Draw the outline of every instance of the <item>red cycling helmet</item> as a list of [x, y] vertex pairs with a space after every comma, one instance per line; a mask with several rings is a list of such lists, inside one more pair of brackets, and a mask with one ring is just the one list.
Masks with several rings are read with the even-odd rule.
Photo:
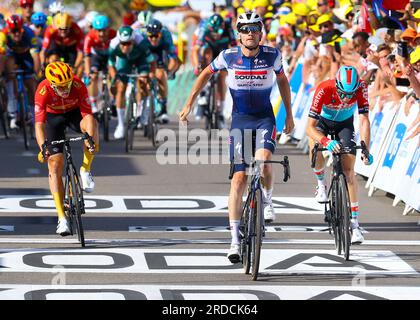
[[7, 26], [8, 29], [11, 30], [22, 29], [24, 24], [24, 22], [21, 16], [19, 15], [14, 14], [9, 17], [6, 22]]
[[33, 6], [34, 4], [34, 0], [19, 0], [19, 6], [22, 7], [26, 5], [28, 5]]

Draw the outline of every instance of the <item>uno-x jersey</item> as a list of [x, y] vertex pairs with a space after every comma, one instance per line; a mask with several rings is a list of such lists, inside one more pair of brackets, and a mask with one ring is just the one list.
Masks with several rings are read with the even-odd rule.
[[320, 116], [328, 120], [339, 122], [346, 120], [353, 116], [356, 106], [358, 109], [358, 114], [369, 113], [368, 90], [367, 85], [362, 79], [359, 87], [351, 100], [347, 103], [343, 103], [338, 96], [335, 81], [334, 79], [330, 80], [326, 80], [320, 83], [317, 88], [314, 95], [310, 111], [308, 116], [318, 120]]
[[72, 85], [70, 93], [67, 98], [62, 98], [56, 95], [49, 83], [47, 79], [43, 80], [38, 86], [35, 96], [35, 122], [46, 123], [46, 113], [63, 114], [73, 110], [79, 108], [82, 115], [82, 117], [92, 113], [90, 102], [87, 89], [83, 82], [75, 76]]
[[239, 46], [229, 49], [223, 50], [218, 56], [209, 66], [214, 73], [220, 70], [227, 70], [228, 74], [227, 79], [227, 83], [231, 93], [233, 101], [233, 108], [232, 113], [245, 114], [272, 113], [272, 106], [270, 100], [270, 96], [274, 80], [274, 73], [279, 74], [283, 74], [282, 57], [280, 51], [275, 48], [265, 46], [261, 46], [258, 54], [253, 57], [247, 57], [243, 55]]

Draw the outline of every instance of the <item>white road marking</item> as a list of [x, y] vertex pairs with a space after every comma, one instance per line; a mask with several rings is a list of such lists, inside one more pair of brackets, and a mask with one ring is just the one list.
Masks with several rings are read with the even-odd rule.
[[0, 232], [14, 232], [14, 226], [10, 225], [0, 225]]
[[[95, 196], [85, 195], [85, 205], [87, 212], [98, 213], [163, 213], [167, 214], [174, 213], [227, 213], [228, 196]], [[50, 195], [38, 196], [5, 195], [0, 197], [0, 212], [27, 212], [31, 213], [42, 212], [55, 212], [55, 207], [54, 202]], [[317, 203], [313, 197], [273, 197], [273, 203], [276, 214], [323, 214], [324, 208], [322, 204]]]
[[[149, 226], [129, 226], [129, 232], [190, 232], [194, 233], [199, 232], [226, 232], [230, 233], [229, 227], [225, 226]], [[280, 225], [276, 226], [266, 226], [265, 229], [266, 233], [289, 232], [298, 233], [302, 232], [321, 233], [328, 233], [329, 231], [328, 226], [285, 226]], [[368, 233], [365, 229], [360, 228], [363, 233]]]
[[[58, 299], [71, 300], [87, 300], [93, 298], [97, 300], [120, 299], [175, 300], [265, 300], [269, 299], [294, 300], [306, 300], [311, 299], [334, 300], [348, 299], [357, 300], [387, 299], [392, 300], [420, 300], [420, 287], [388, 286], [271, 286], [258, 285], [248, 286], [227, 285], [223, 286], [217, 285], [213, 286], [193, 285], [189, 286], [185, 285], [102, 285], [43, 285], [21, 284], [0, 284], [0, 300], [10, 300], [39, 299], [54, 300]], [[204, 308], [202, 312], [197, 310], [197, 313], [204, 313], [208, 310]]]
[[[86, 248], [84, 249], [37, 249], [12, 251], [0, 250], [0, 264], [2, 272], [59, 273], [72, 273], [76, 272], [93, 273], [160, 273], [164, 274], [175, 273], [243, 273], [242, 264], [231, 264], [226, 257], [227, 249], [148, 249], [118, 248]], [[261, 253], [260, 268], [260, 274], [348, 274], [358, 276], [373, 275], [418, 275], [417, 271], [392, 252], [387, 250], [352, 250], [351, 255], [351, 261], [345, 261], [342, 257], [337, 255], [335, 250], [309, 249], [263, 249]]]

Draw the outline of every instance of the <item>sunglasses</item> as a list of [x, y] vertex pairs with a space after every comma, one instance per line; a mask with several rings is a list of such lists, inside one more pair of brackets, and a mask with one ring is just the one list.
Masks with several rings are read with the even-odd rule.
[[35, 28], [44, 28], [45, 25], [35, 25]]
[[337, 93], [341, 100], [342, 99], [346, 99], [344, 98], [350, 99], [354, 97], [354, 93], [347, 93], [342, 91], [338, 89], [337, 88]]
[[67, 32], [71, 29], [67, 28], [59, 28], [58, 30], [62, 32]]
[[121, 42], [120, 44], [123, 46], [129, 46], [133, 43], [130, 41], [128, 42]]
[[317, 3], [318, 6], [322, 6], [327, 5], [329, 4], [325, 2], [323, 3]]
[[21, 29], [13, 29], [9, 31], [13, 34], [20, 34], [24, 31]]
[[160, 37], [160, 33], [156, 34], [148, 33], [148, 37], [153, 38], [159, 38]]
[[20, 7], [25, 8], [33, 8], [33, 5], [29, 4], [24, 4]]
[[51, 84], [51, 87], [57, 91], [64, 92], [66, 92], [70, 90], [72, 85], [72, 81], [64, 85], [59, 85]]
[[323, 28], [327, 28], [331, 27], [331, 23], [326, 23], [319, 25], [320, 30], [321, 29]]
[[256, 34], [260, 32], [261, 32], [261, 28], [257, 26], [244, 26], [240, 28], [239, 32], [242, 34], [249, 34], [250, 31], [252, 34]]

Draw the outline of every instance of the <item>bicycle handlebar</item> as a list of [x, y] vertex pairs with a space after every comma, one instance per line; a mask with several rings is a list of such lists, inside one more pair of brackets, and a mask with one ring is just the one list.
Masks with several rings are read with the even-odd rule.
[[83, 135], [77, 137], [59, 140], [52, 141], [48, 144], [51, 145], [55, 145], [62, 144], [66, 143], [79, 141], [83, 140], [87, 140], [89, 144], [89, 148], [91, 149], [95, 149], [95, 145], [93, 139], [89, 134], [85, 132]]
[[[357, 150], [358, 149], [362, 150], [362, 154], [367, 158], [369, 157], [369, 152], [367, 149], [365, 142], [362, 140], [360, 145], [359, 146], [351, 147], [341, 147], [340, 152], [336, 153], [337, 152], [333, 152], [333, 156], [334, 155], [348, 154], [353, 148]], [[311, 162], [311, 168], [315, 168], [315, 165], [317, 156], [317, 152], [324, 151], [329, 151], [328, 149], [323, 147], [321, 148], [319, 147], [319, 143], [316, 143], [313, 148], [311, 152], [312, 153]]]
[[283, 181], [286, 182], [290, 179], [290, 167], [289, 163], [288, 156], [284, 156], [283, 161], [267, 160], [256, 160], [252, 161], [250, 166], [253, 168], [258, 165], [265, 164], [279, 164], [283, 165], [284, 172], [284, 176]]

